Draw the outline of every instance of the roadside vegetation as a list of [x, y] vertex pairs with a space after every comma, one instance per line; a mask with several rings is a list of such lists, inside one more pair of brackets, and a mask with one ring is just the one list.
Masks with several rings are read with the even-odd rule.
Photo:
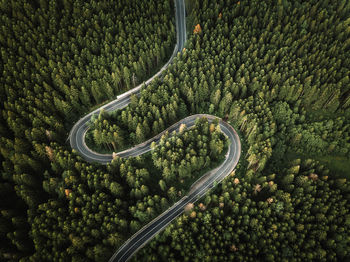
[[[21, 257], [35, 261], [52, 261], [56, 260], [91, 261], [101, 256], [103, 260], [104, 246], [110, 245], [110, 250], [114, 250], [117, 242], [102, 243], [100, 238], [114, 232], [118, 219], [107, 221], [114, 224], [100, 235], [100, 228], [90, 228], [94, 223], [101, 224], [111, 211], [117, 213], [119, 202], [114, 202], [113, 194], [94, 190], [87, 181], [94, 177], [99, 182], [107, 171], [106, 168], [80, 162], [73, 153], [66, 142], [70, 127], [82, 116], [93, 108], [139, 84], [153, 74], [172, 54], [176, 39], [173, 1], [81, 1], [54, 0], [50, 1], [0, 1], [1, 14], [0, 41], [1, 60], [0, 67], [0, 153], [1, 168], [0, 239], [0, 260], [18, 261]], [[100, 216], [92, 217], [90, 212], [81, 213], [81, 208], [87, 204], [89, 209], [97, 209], [101, 205]], [[89, 197], [71, 197], [78, 192], [71, 191], [72, 185], [79, 186], [80, 193], [87, 190]], [[101, 201], [113, 202], [103, 206]], [[84, 233], [82, 225], [90, 230]]]
[[[57, 158], [50, 163], [54, 171], [62, 174], [62, 179], [52, 176], [46, 172], [43, 187], [47, 194], [53, 196], [48, 201], [38, 205], [35, 218], [31, 226], [34, 238], [40, 251], [34, 253], [31, 258], [37, 260], [44, 260], [47, 256], [51, 261], [58, 257], [68, 260], [72, 254], [74, 260], [90, 260], [107, 261], [116, 248], [120, 246], [134, 233], [147, 223], [169, 207], [176, 201], [185, 195], [192, 183], [196, 180], [207, 170], [216, 167], [224, 159], [226, 139], [218, 129], [217, 124], [209, 125], [207, 119], [198, 119], [197, 124], [190, 129], [183, 128], [178, 134], [164, 135], [155, 149], [143, 156], [125, 159], [117, 157], [104, 169], [100, 169], [93, 165], [88, 165], [79, 157], [71, 157], [68, 151], [57, 150], [51, 153]], [[64, 246], [68, 248], [61, 248], [59, 253], [52, 253], [52, 250]], [[196, 140], [200, 136], [202, 140]], [[46, 232], [52, 232], [49, 236]]]
[[331, 173], [326, 169], [322, 169], [318, 162], [310, 159], [306, 161], [296, 159], [277, 173], [269, 173], [253, 181], [245, 176], [229, 176], [212, 192], [202, 199], [183, 215], [178, 218], [158, 236], [144, 248], [137, 253], [133, 261], [149, 261], [156, 260], [179, 261], [239, 261], [332, 261], [347, 260], [349, 247], [348, 242], [349, 217], [348, 210], [348, 193], [350, 189], [348, 182], [343, 179], [330, 179]]
[[[247, 153], [242, 155], [246, 163], [244, 170], [239, 167], [236, 174], [227, 178], [214, 192], [210, 193], [189, 211], [180, 217], [135, 256], [134, 261], [151, 261], [156, 258], [171, 261], [342, 261], [350, 259], [349, 228], [350, 186], [347, 179], [350, 160], [349, 61], [349, 4], [344, 1], [329, 2], [307, 1], [233, 1], [193, 1], [196, 6], [191, 16], [197, 15], [194, 25], [201, 24], [201, 32], [192, 34], [180, 61], [169, 70], [175, 81], [179, 79], [179, 89], [184, 90], [182, 98], [185, 102], [190, 113], [195, 112], [214, 113], [234, 123], [241, 132], [248, 145]], [[211, 93], [202, 101], [200, 97], [205, 94], [207, 85]], [[184, 71], [180, 68], [192, 68]]]
[[[204, 113], [215, 115], [231, 123], [237, 130], [244, 146], [236, 171], [228, 177], [136, 254], [135, 261], [241, 261], [350, 261], [350, 191], [349, 174], [350, 152], [350, 19], [350, 3], [344, 0], [324, 1], [310, 0], [224, 1], [192, 0], [188, 10], [190, 30], [185, 50], [177, 56], [164, 74], [142, 90], [140, 97], [133, 96], [128, 107], [112, 113], [103, 112], [91, 122], [90, 145], [101, 151], [118, 151], [152, 137], [179, 120], [191, 114]], [[0, 2], [1, 16], [0, 52], [3, 62], [0, 66], [0, 159], [1, 163], [0, 192], [0, 260], [59, 261], [105, 261], [132, 234], [184, 194], [190, 184], [208, 168], [218, 165], [225, 153], [226, 140], [204, 120], [199, 120], [198, 126], [178, 134], [163, 137], [161, 145], [145, 156], [126, 159], [117, 158], [107, 166], [85, 162], [66, 142], [70, 128], [76, 120], [94, 107], [142, 82], [171, 55], [175, 42], [174, 1], [73, 1], [24, 1]]]
[[[186, 129], [185, 125], [180, 125], [179, 135], [166, 133], [157, 144], [153, 143], [152, 159], [155, 166], [162, 171], [162, 179], [158, 182], [164, 192], [169, 187], [181, 188], [183, 193], [189, 189], [193, 182], [199, 178], [201, 174], [212, 169], [224, 160], [224, 156], [227, 150], [228, 141], [223, 134], [217, 120], [210, 124], [206, 118], [197, 118], [196, 123], [194, 128]], [[173, 201], [178, 198], [174, 195]]]

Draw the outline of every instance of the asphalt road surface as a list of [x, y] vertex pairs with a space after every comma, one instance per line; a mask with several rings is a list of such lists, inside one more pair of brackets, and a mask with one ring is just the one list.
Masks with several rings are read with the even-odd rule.
[[[189, 203], [194, 203], [204, 195], [217, 183], [221, 182], [224, 178], [232, 172], [236, 166], [240, 158], [241, 146], [239, 138], [235, 130], [227, 123], [221, 120], [219, 123], [221, 130], [230, 141], [228, 151], [225, 157], [225, 161], [218, 167], [214, 170], [210, 171], [202, 176], [207, 178], [206, 179], [197, 181], [197, 184], [191, 185], [194, 190], [190, 190], [189, 194], [180, 200], [167, 210], [157, 217], [131, 237], [128, 241], [123, 244], [115, 254], [111, 257], [110, 262], [123, 261], [127, 261], [136, 251], [142, 247], [179, 215], [184, 212], [185, 206]], [[179, 126], [183, 123], [189, 128], [195, 124], [195, 119], [205, 116], [211, 122], [217, 117], [210, 115], [193, 115], [183, 119], [174, 125], [173, 125], [169, 133], [173, 130], [178, 130]], [[131, 148], [129, 152], [125, 152], [125, 156], [135, 156], [141, 154], [150, 150], [150, 145], [153, 141], [153, 140], [146, 143], [135, 150]], [[158, 141], [159, 137], [157, 136], [154, 141]]]
[[[220, 182], [235, 169], [240, 157], [241, 150], [241, 146], [239, 138], [235, 130], [226, 122], [220, 120], [219, 123], [221, 130], [230, 141], [228, 151], [225, 157], [225, 161], [218, 167], [203, 175], [202, 179], [196, 181], [192, 186], [188, 195], [184, 197], [148, 224], [141, 229], [125, 242], [114, 254], [109, 261], [127, 261], [136, 251], [142, 247], [179, 215], [184, 211], [185, 206], [189, 203], [193, 203], [199, 199], [218, 183]], [[85, 142], [85, 135], [89, 128], [89, 121], [93, 115], [98, 115], [101, 109], [107, 111], [112, 111], [126, 107], [130, 102], [130, 98], [131, 94], [138, 94], [143, 86], [149, 84], [153, 79], [157, 77], [166, 69], [178, 52], [183, 50], [186, 39], [185, 7], [184, 0], [175, 0], [175, 8], [177, 39], [173, 54], [169, 60], [157, 73], [144, 83], [119, 96], [111, 102], [97, 109], [81, 118], [73, 127], [70, 132], [69, 137], [71, 147], [77, 151], [86, 160], [90, 162], [98, 162], [102, 164], [106, 164], [112, 161], [113, 157], [111, 154], [100, 154], [89, 149]], [[199, 117], [206, 117], [211, 122], [216, 118], [214, 115], [192, 115], [181, 120], [151, 139], [141, 144], [116, 154], [121, 157], [132, 157], [143, 154], [151, 150], [150, 146], [152, 142], [157, 142], [166, 131], [170, 133], [178, 130], [181, 124], [185, 124], [189, 129], [195, 124], [195, 120]]]
[[106, 164], [112, 161], [112, 155], [99, 154], [91, 150], [86, 146], [85, 141], [85, 135], [89, 127], [89, 121], [93, 115], [98, 115], [103, 108], [107, 112], [116, 111], [114, 110], [125, 108], [130, 102], [130, 96], [133, 94], [139, 94], [142, 87], [149, 84], [155, 78], [161, 75], [161, 74], [169, 65], [178, 52], [182, 52], [186, 38], [185, 7], [184, 0], [175, 0], [175, 12], [176, 22], [177, 42], [174, 49], [173, 53], [169, 60], [157, 73], [145, 82], [134, 88], [120, 95], [116, 99], [105, 105], [91, 112], [80, 119], [72, 128], [70, 132], [69, 137], [71, 147], [80, 153], [84, 158], [86, 160], [90, 162], [98, 162]]

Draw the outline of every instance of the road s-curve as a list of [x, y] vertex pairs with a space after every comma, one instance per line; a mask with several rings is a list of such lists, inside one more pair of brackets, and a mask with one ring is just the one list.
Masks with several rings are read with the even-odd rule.
[[[125, 242], [114, 254], [109, 261], [112, 262], [117, 262], [126, 261], [139, 249], [149, 242], [153, 237], [167, 226], [171, 221], [184, 212], [184, 209], [187, 204], [195, 202], [208, 192], [216, 183], [219, 183], [234, 170], [239, 161], [241, 150], [241, 146], [239, 136], [232, 126], [220, 119], [219, 120], [220, 129], [229, 140], [230, 141], [227, 153], [226, 153], [224, 162], [218, 167], [210, 171], [202, 176], [202, 179], [197, 180], [192, 186], [188, 194], [141, 229]], [[218, 117], [212, 115], [200, 114], [192, 115], [181, 120], [163, 132], [169, 131], [168, 132], [178, 131], [181, 124], [185, 124], [187, 128], [193, 127], [197, 118], [206, 117], [210, 123], [211, 122]], [[142, 144], [121, 153], [123, 157], [135, 156], [142, 154], [150, 150], [150, 146], [153, 141], [159, 141], [161, 134]]]
[[102, 109], [108, 112], [114, 111], [126, 107], [130, 102], [130, 96], [133, 94], [139, 94], [142, 87], [147, 85], [151, 82], [163, 72], [170, 64], [173, 60], [177, 53], [183, 50], [186, 39], [185, 7], [184, 0], [175, 0], [175, 11], [176, 29], [177, 41], [172, 55], [166, 64], [154, 75], [149, 79], [143, 83], [132, 89], [120, 95], [116, 99], [105, 105], [89, 113], [77, 121], [72, 128], [69, 134], [69, 139], [71, 147], [77, 151], [83, 156], [86, 161], [93, 162], [108, 163], [112, 160], [112, 156], [110, 155], [99, 154], [91, 150], [86, 146], [85, 141], [85, 135], [89, 128], [89, 122], [93, 115], [98, 115]]
[[[114, 254], [109, 261], [126, 261], [139, 249], [143, 246], [170, 223], [174, 219], [184, 211], [184, 207], [189, 203], [194, 203], [216, 184], [220, 182], [235, 169], [240, 157], [241, 147], [239, 137], [234, 129], [227, 123], [220, 119], [219, 123], [221, 130], [230, 141], [224, 162], [218, 167], [205, 174], [193, 184], [188, 194], [141, 229], [125, 242]], [[111, 102], [91, 112], [80, 119], [73, 127], [70, 132], [69, 137], [71, 147], [77, 151], [86, 160], [90, 162], [98, 162], [102, 164], [106, 164], [112, 161], [113, 157], [111, 154], [100, 154], [89, 149], [85, 142], [85, 135], [89, 128], [89, 122], [92, 116], [98, 114], [102, 109], [106, 111], [112, 111], [126, 107], [130, 102], [130, 96], [133, 94], [139, 94], [142, 86], [149, 84], [152, 80], [160, 75], [169, 65], [178, 52], [182, 52], [186, 38], [185, 13], [185, 7], [184, 0], [175, 0], [175, 7], [177, 42], [172, 55], [168, 62], [152, 77], [144, 83], [119, 96]], [[152, 142], [157, 142], [165, 132], [170, 132], [177, 131], [182, 123], [189, 128], [193, 127], [196, 119], [200, 117], [206, 117], [210, 123], [218, 117], [210, 115], [199, 114], [187, 117], [174, 124], [156, 136], [141, 144], [127, 150], [117, 153], [118, 157], [131, 157], [143, 154], [151, 150], [150, 146]]]

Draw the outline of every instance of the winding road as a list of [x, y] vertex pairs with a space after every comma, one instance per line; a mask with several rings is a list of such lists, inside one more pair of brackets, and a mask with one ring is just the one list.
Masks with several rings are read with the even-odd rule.
[[[136, 251], [142, 247], [173, 220], [183, 212], [186, 205], [195, 202], [199, 199], [218, 183], [220, 182], [234, 170], [239, 160], [241, 151], [241, 146], [239, 137], [234, 129], [227, 123], [220, 119], [219, 123], [221, 130], [230, 142], [224, 161], [220, 166], [208, 172], [193, 184], [188, 194], [141, 229], [125, 242], [114, 254], [109, 261], [127, 261]], [[98, 162], [102, 164], [106, 164], [112, 161], [114, 155], [108, 154], [100, 154], [89, 149], [85, 142], [85, 135], [89, 128], [89, 122], [92, 116], [99, 113], [101, 109], [107, 111], [112, 111], [126, 107], [130, 102], [130, 98], [131, 94], [139, 94], [142, 87], [150, 83], [153, 79], [157, 77], [166, 69], [178, 52], [182, 52], [186, 38], [185, 7], [184, 0], [175, 0], [175, 10], [176, 22], [177, 42], [172, 55], [168, 62], [151, 78], [144, 83], [119, 96], [113, 101], [91, 112], [80, 119], [73, 127], [70, 132], [69, 137], [71, 147], [79, 153], [86, 160], [90, 162]], [[143, 143], [134, 147], [116, 154], [121, 157], [131, 157], [143, 154], [151, 150], [150, 146], [153, 141], [157, 142], [166, 131], [170, 133], [178, 130], [181, 124], [185, 124], [189, 128], [195, 125], [195, 120], [199, 117], [206, 117], [211, 122], [218, 117], [210, 115], [199, 114], [197, 115], [192, 115], [181, 120], [154, 137]]]

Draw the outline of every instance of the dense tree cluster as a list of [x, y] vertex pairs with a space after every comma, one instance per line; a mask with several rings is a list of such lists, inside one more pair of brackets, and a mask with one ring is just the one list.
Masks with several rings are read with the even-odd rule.
[[178, 183], [183, 183], [189, 185], [191, 185], [195, 178], [199, 178], [198, 174], [199, 172], [213, 167], [213, 163], [219, 160], [223, 153], [226, 145], [224, 136], [220, 129], [218, 122], [210, 124], [206, 118], [198, 118], [194, 128], [187, 130], [184, 124], [180, 125], [179, 135], [173, 134], [169, 139], [169, 134], [167, 133], [160, 139], [159, 143], [151, 145], [155, 147], [152, 153], [152, 158], [155, 166], [160, 170], [162, 170], [162, 180], [158, 181], [163, 191], [167, 190], [167, 185], [171, 186]]
[[[183, 116], [177, 110], [186, 113], [185, 106], [188, 112], [194, 113], [205, 112], [225, 116], [230, 110], [232, 101], [258, 95], [269, 107], [277, 101], [283, 101], [285, 107], [290, 107], [299, 112], [322, 110], [339, 115], [343, 113], [350, 115], [349, 63], [346, 57], [349, 46], [348, 14], [350, 9], [342, 0], [329, 6], [316, 1], [300, 2], [281, 1], [272, 3], [254, 1], [241, 3], [229, 1], [222, 1], [215, 3], [208, 1], [191, 1], [194, 24], [202, 24], [202, 32], [193, 35], [187, 43], [188, 47], [168, 71], [161, 84], [146, 88], [137, 105], [136, 98], [134, 105], [116, 115], [110, 122], [119, 123], [121, 130], [128, 130], [132, 135], [131, 143], [138, 140], [133, 139], [139, 123], [139, 130], [145, 125], [144, 137], [149, 137], [155, 134], [158, 126], [165, 122], [166, 113], [174, 112], [178, 119]], [[340, 130], [341, 140], [348, 143], [349, 139], [347, 128], [348, 119], [340, 121], [334, 120], [334, 130]], [[310, 127], [308, 120], [304, 125], [296, 126], [290, 136], [298, 132], [317, 141], [318, 133], [304, 130]], [[348, 149], [340, 148], [345, 146], [343, 142], [338, 142], [337, 153], [346, 154]], [[282, 117], [282, 125], [286, 125], [290, 119], [277, 115], [276, 117]], [[160, 112], [151, 118], [150, 107], [152, 112]], [[168, 98], [176, 100], [177, 108]], [[152, 118], [151, 125], [144, 122]], [[308, 151], [316, 149], [309, 145]], [[148, 103], [150, 94], [154, 98]], [[320, 152], [328, 151], [316, 148]], [[111, 132], [115, 132], [116, 126]], [[148, 108], [144, 103], [149, 104]]]
[[[346, 0], [210, 1], [186, 0], [191, 29], [186, 46], [161, 77], [142, 89], [139, 97], [132, 95], [130, 106], [112, 113], [102, 112], [93, 118], [87, 141], [92, 148], [103, 151], [118, 151], [155, 135], [180, 119], [194, 113], [212, 113], [232, 124], [240, 134], [243, 147], [240, 162], [234, 176], [229, 176], [215, 192], [209, 193], [140, 252], [138, 259], [230, 261], [280, 260], [285, 261], [344, 261], [350, 258], [349, 182], [344, 179], [335, 179], [337, 173], [309, 157], [341, 156], [350, 169], [350, 107], [349, 62], [350, 40], [349, 20], [350, 4]], [[127, 238], [183, 194], [186, 182], [181, 183], [181, 178], [192, 177], [194, 171], [200, 176], [208, 163], [215, 164], [225, 150], [225, 142], [216, 125], [200, 120], [197, 127], [165, 136], [150, 155], [127, 159], [116, 158], [106, 167], [86, 162], [68, 147], [66, 140], [72, 123], [93, 107], [140, 83], [153, 73], [171, 53], [175, 40], [173, 1], [65, 1], [23, 1], [1, 1], [0, 68], [0, 159], [1, 163], [0, 192], [0, 260], [17, 260], [22, 257], [34, 261], [105, 261]], [[286, 153], [299, 154], [304, 158], [294, 157], [294, 161], [285, 161]]]
[[290, 144], [294, 147], [297, 152], [303, 152], [311, 154], [321, 154], [325, 155], [330, 154], [334, 154], [347, 155], [350, 159], [350, 145], [349, 141], [350, 133], [350, 124], [349, 120], [342, 116], [336, 118], [310, 122], [298, 125], [292, 126], [292, 128], [288, 134], [290, 138]]
[[310, 159], [303, 161], [297, 159], [287, 167], [266, 176], [261, 176], [254, 186], [244, 177], [231, 176], [224, 180], [215, 192], [204, 197], [191, 211], [184, 214], [168, 227], [145, 248], [135, 255], [134, 261], [156, 261], [160, 260], [175, 261], [345, 261], [349, 256], [349, 243], [350, 217], [349, 213], [350, 183], [342, 179], [333, 180], [329, 178], [330, 172], [318, 163]]
[[[308, 214], [310, 218], [305, 217], [305, 212], [314, 201], [308, 202], [310, 192], [300, 193], [303, 173], [296, 179], [298, 167], [294, 167], [294, 172], [277, 169], [281, 174], [275, 182], [265, 179], [267, 171], [286, 164], [282, 160], [286, 152], [294, 152], [317, 156], [338, 155], [344, 156], [349, 164], [349, 87], [348, 83], [349, 69], [347, 54], [349, 47], [349, 33], [347, 29], [350, 6], [343, 1], [330, 4], [313, 1], [303, 2], [242, 2], [222, 1], [216, 2], [202, 1], [193, 11], [194, 25], [202, 24], [202, 32], [191, 37], [186, 50], [170, 68], [162, 83], [172, 78], [180, 89], [180, 97], [185, 103], [190, 113], [206, 112], [213, 113], [226, 118], [241, 131], [247, 144], [246, 164], [231, 185], [245, 181], [245, 187], [256, 194], [266, 189], [266, 181], [276, 195], [293, 195], [293, 207], [290, 211], [291, 216], [303, 215], [303, 219], [312, 221], [307, 225], [307, 233], [303, 232], [306, 247], [294, 246], [295, 236], [285, 238], [286, 229], [276, 227], [276, 234], [282, 234], [284, 243], [269, 243], [273, 252], [262, 252], [258, 242], [251, 243], [247, 229], [241, 226], [237, 228], [244, 236], [238, 238], [236, 244], [229, 246], [231, 251], [240, 250], [236, 245], [241, 244], [241, 253], [236, 260], [276, 259], [283, 257], [287, 260], [340, 260], [349, 258], [349, 240], [343, 233], [348, 225], [349, 192], [348, 183], [343, 180], [319, 180], [313, 169], [323, 170], [324, 165], [315, 162], [307, 175], [321, 185], [321, 192], [326, 192], [332, 203], [340, 200], [342, 207], [330, 213]], [[203, 250], [197, 260], [207, 257], [211, 262], [216, 255], [218, 261], [232, 258], [226, 249], [217, 250], [223, 245], [220, 232], [220, 226], [213, 228], [214, 213], [196, 220], [197, 225], [188, 221], [188, 229], [182, 228], [183, 222], [179, 219], [178, 233], [169, 228], [164, 235], [169, 238], [157, 254], [154, 248], [164, 241], [164, 236], [150, 244], [151, 250], [146, 250], [139, 256], [151, 260], [158, 256], [184, 261], [198, 250]], [[325, 194], [312, 191], [318, 203], [327, 200], [321, 199]], [[300, 199], [305, 194], [304, 212], [299, 211]], [[252, 223], [260, 223], [265, 228], [269, 226], [258, 216]], [[204, 246], [213, 243], [213, 253], [208, 253]], [[231, 214], [222, 209], [223, 217], [230, 219]], [[226, 187], [222, 195], [230, 199], [227, 194], [231, 188]], [[284, 221], [277, 214], [274, 219], [280, 224]], [[194, 228], [206, 227], [211, 229], [203, 232]], [[220, 206], [214, 210], [208, 209], [207, 213], [220, 211]], [[321, 222], [319, 227], [310, 227], [315, 222]], [[329, 229], [334, 222], [339, 229]], [[347, 184], [341, 189], [332, 185]], [[247, 202], [254, 200], [254, 196], [245, 198]], [[182, 249], [187, 240], [189, 249]], [[235, 235], [232, 229], [225, 235]], [[342, 219], [334, 221], [337, 213]], [[174, 247], [180, 251], [170, 254]], [[272, 193], [267, 203], [274, 200]], [[296, 233], [290, 228], [291, 235]], [[199, 239], [204, 239], [199, 246]], [[257, 256], [256, 252], [264, 255]]]
[[[25, 175], [19, 176], [16, 181], [29, 184], [24, 189], [29, 192], [18, 191], [28, 207], [28, 218], [31, 224], [29, 228], [25, 217], [17, 216], [21, 209], [26, 209], [25, 204], [20, 201], [14, 204], [10, 198], [2, 203], [2, 223], [1, 234], [13, 241], [2, 246], [1, 252], [4, 258], [18, 258], [21, 253], [28, 255], [32, 261], [53, 260], [60, 259], [64, 261], [105, 261], [111, 256], [113, 251], [129, 237], [185, 193], [189, 183], [170, 183], [168, 188], [164, 181], [169, 182], [162, 173], [163, 169], [159, 164], [159, 158], [176, 156], [179, 163], [186, 163], [188, 154], [177, 155], [180, 151], [184, 152], [190, 147], [191, 162], [187, 167], [193, 171], [197, 170], [186, 177], [190, 184], [203, 173], [198, 164], [194, 166], [196, 157], [206, 159], [209, 170], [215, 166], [218, 160], [223, 159], [225, 140], [216, 123], [210, 124], [204, 119], [198, 119], [195, 126], [189, 129], [181, 127], [179, 133], [167, 134], [160, 139], [159, 146], [154, 145], [154, 149], [151, 154], [140, 157], [125, 159], [117, 157], [105, 168], [98, 168], [94, 165], [88, 164], [78, 156], [75, 156], [53, 141], [46, 149], [47, 156], [50, 161], [50, 168], [43, 173], [42, 188], [33, 178]], [[2, 183], [2, 195], [11, 196], [14, 192], [10, 183]], [[168, 143], [178, 150], [171, 151], [172, 147], [168, 147]], [[34, 189], [43, 190], [43, 192], [33, 192]], [[36, 252], [31, 255], [32, 247]], [[203, 141], [196, 141], [199, 136]], [[191, 142], [194, 146], [186, 145]], [[166, 148], [166, 155], [162, 154]], [[180, 143], [175, 146], [174, 142]], [[30, 233], [31, 239], [27, 238]]]
[[[6, 96], [8, 103], [8, 109], [19, 115], [24, 107], [34, 107], [28, 110], [37, 118], [41, 117], [34, 109], [40, 112], [45, 110], [57, 116], [58, 111], [63, 118], [74, 119], [96, 104], [112, 98], [116, 95], [142, 82], [165, 60], [170, 56], [175, 40], [174, 14], [172, 1], [159, 2], [155, 1], [105, 1], [101, 2], [91, 1], [65, 1], [35, 2], [17, 1], [10, 4], [2, 3], [3, 14], [1, 20], [3, 25], [0, 39], [2, 46], [1, 51], [4, 64], [4, 73], [1, 79], [5, 86], [2, 96]], [[46, 124], [50, 125], [53, 120], [41, 120]], [[13, 99], [17, 99], [18, 103], [15, 108]]]
[[[172, 1], [69, 1], [63, 0], [41, 1], [1, 1], [0, 6], [1, 11], [0, 46], [1, 55], [0, 76], [0, 106], [1, 198], [0, 211], [1, 229], [0, 260], [9, 259], [15, 260], [35, 253], [32, 257], [34, 261], [63, 259], [69, 260], [73, 253], [81, 253], [86, 247], [89, 260], [101, 253], [110, 254], [93, 249], [101, 242], [89, 233], [76, 233], [88, 224], [93, 225], [92, 216], [99, 216], [97, 224], [101, 225], [101, 218], [105, 220], [103, 237], [115, 232], [114, 226], [127, 224], [127, 219], [122, 224], [114, 215], [118, 212], [120, 204], [114, 197], [121, 197], [118, 192], [123, 188], [121, 184], [98, 185], [98, 190], [90, 186], [105, 180], [104, 176], [107, 172], [105, 168], [81, 163], [81, 159], [77, 160], [65, 143], [69, 129], [77, 118], [96, 104], [112, 98], [148, 78], [172, 53], [175, 40], [174, 5]], [[82, 207], [85, 214], [85, 220], [79, 222], [77, 217]], [[112, 250], [120, 243], [119, 239], [111, 242]], [[108, 227], [109, 219], [113, 219], [114, 227]], [[79, 195], [78, 200], [71, 200], [73, 194]], [[70, 247], [67, 253], [60, 251]]]
[[[173, 80], [171, 76], [166, 75], [163, 83], [157, 79], [150, 84], [147, 88], [143, 88], [139, 99], [136, 95], [131, 96], [131, 104], [124, 110], [110, 113], [102, 112], [92, 120], [91, 127], [87, 137], [88, 143], [96, 150], [105, 148], [111, 150], [119, 151], [123, 146], [133, 144], [139, 143], [157, 134], [162, 131], [168, 126], [174, 123], [178, 120], [188, 115], [187, 106], [180, 97], [180, 92]], [[171, 79], [167, 81], [170, 77]]]

